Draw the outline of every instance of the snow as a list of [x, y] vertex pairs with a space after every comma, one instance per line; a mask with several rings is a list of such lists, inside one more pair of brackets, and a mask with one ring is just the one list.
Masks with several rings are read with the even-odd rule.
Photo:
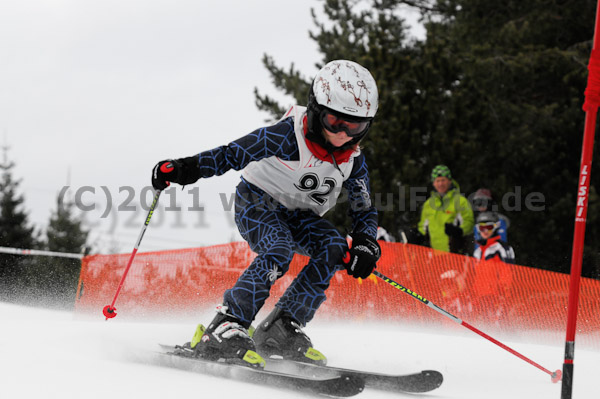
[[[182, 343], [189, 340], [197, 322], [207, 323], [212, 314], [208, 311], [194, 320], [131, 321], [123, 314], [106, 322], [100, 313], [84, 318], [70, 312], [51, 310], [0, 303], [0, 318], [2, 325], [0, 332], [0, 398], [140, 398], [151, 399], [205, 397], [209, 395], [268, 399], [307, 398], [304, 393], [288, 391], [283, 397], [281, 390], [222, 379], [153, 365], [151, 360], [158, 343]], [[560, 398], [561, 383], [552, 384], [549, 375], [469, 331], [461, 335], [451, 334], [432, 328], [418, 330], [398, 323], [379, 324], [356, 321], [332, 322], [317, 318], [306, 329], [316, 347], [327, 355], [331, 365], [391, 373], [402, 373], [425, 369], [436, 369], [444, 374], [444, 383], [439, 389], [424, 395], [398, 394], [367, 389], [357, 397], [364, 398], [418, 397], [444, 399], [519, 398]], [[576, 349], [573, 398], [579, 399], [597, 397], [594, 378], [600, 364], [600, 351]], [[551, 371], [562, 368], [564, 348], [556, 346], [538, 345], [530, 342], [503, 342]]]

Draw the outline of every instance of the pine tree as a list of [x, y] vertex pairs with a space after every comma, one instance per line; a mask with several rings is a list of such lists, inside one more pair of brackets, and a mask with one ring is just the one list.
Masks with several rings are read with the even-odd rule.
[[[1, 175], [0, 180], [0, 246], [13, 248], [30, 249], [36, 249], [37, 243], [34, 228], [29, 224], [28, 217], [23, 205], [24, 197], [18, 194], [20, 181], [13, 179], [13, 169], [15, 164], [8, 159], [8, 146], [3, 146], [4, 159], [0, 166]], [[0, 253], [0, 297], [5, 300], [14, 300], [20, 297], [23, 284], [24, 273], [31, 264], [32, 260], [20, 255], [4, 254]]]
[[[380, 224], [396, 236], [399, 229], [413, 228], [419, 217], [420, 203], [411, 200], [411, 192], [428, 195], [430, 170], [438, 163], [450, 165], [463, 193], [469, 194], [481, 187], [491, 188], [501, 206], [500, 210], [512, 219], [508, 240], [516, 250], [518, 263], [564, 272], [569, 269], [579, 162], [584, 115], [581, 108], [593, 33], [596, 2], [591, 0], [544, 0], [491, 2], [482, 0], [401, 1], [397, 0], [326, 0], [323, 5], [325, 23], [312, 14], [317, 28], [311, 35], [324, 59], [317, 67], [332, 59], [351, 59], [368, 68], [376, 79], [380, 92], [380, 109], [364, 146], [370, 171], [372, 192], [380, 195]], [[600, 173], [592, 173], [583, 274], [592, 278], [600, 276], [600, 260], [596, 250], [600, 244], [600, 198], [597, 193], [600, 182]], [[288, 69], [277, 66], [276, 61], [266, 54], [263, 60], [277, 88], [300, 104], [306, 104], [311, 70], [306, 77], [292, 65]], [[424, 41], [409, 40], [401, 11], [401, 5], [418, 6], [422, 11], [427, 35]], [[255, 90], [257, 106], [277, 119], [286, 107]], [[527, 208], [523, 202], [528, 193], [539, 193], [544, 197], [543, 211]], [[342, 222], [345, 215], [337, 209], [330, 217], [342, 229], [348, 228]], [[393, 194], [394, 201], [391, 207], [385, 207], [387, 194]], [[519, 205], [510, 200], [519, 189], [521, 193]]]
[[[313, 11], [317, 32], [310, 35], [317, 43], [323, 59], [318, 68], [333, 59], [348, 59], [357, 62], [368, 69], [378, 83], [380, 107], [374, 124], [365, 143], [361, 146], [367, 157], [370, 172], [372, 192], [378, 194], [377, 202], [391, 207], [396, 210], [400, 208], [401, 199], [397, 194], [407, 178], [419, 176], [416, 166], [422, 162], [418, 159], [414, 161], [410, 152], [402, 150], [413, 140], [420, 140], [418, 126], [427, 119], [421, 118], [422, 106], [414, 101], [415, 80], [413, 63], [419, 56], [409, 41], [408, 26], [401, 14], [395, 10], [404, 2], [400, 1], [371, 2], [373, 7], [359, 7], [366, 2], [344, 0], [329, 0], [324, 3], [324, 13], [331, 23], [320, 22]], [[272, 58], [266, 54], [262, 61], [273, 77], [274, 85], [286, 94], [293, 96], [297, 104], [306, 105], [312, 78], [303, 76], [293, 65], [287, 70], [277, 66]], [[267, 111], [275, 118], [279, 118], [285, 108], [267, 96], [262, 96], [255, 90], [258, 109]], [[346, 216], [347, 204], [342, 203], [326, 216], [342, 230], [347, 233], [350, 226]], [[396, 213], [380, 213], [380, 222], [393, 234], [397, 234]], [[388, 205], [386, 201], [388, 193], [393, 194], [394, 202]]]
[[[544, 196], [544, 210], [538, 211], [526, 207], [522, 197], [520, 206], [512, 201], [502, 208], [512, 221], [508, 239], [516, 250], [518, 263], [564, 272], [569, 270], [579, 164], [584, 115], [581, 109], [587, 71], [585, 67], [591, 50], [596, 2], [588, 0], [568, 1], [550, 1], [546, 0], [491, 2], [480, 0], [438, 1], [444, 11], [441, 17], [432, 18], [427, 25], [428, 35], [424, 48], [447, 57], [448, 53], [438, 46], [429, 47], [439, 41], [445, 41], [455, 73], [441, 88], [451, 94], [440, 110], [444, 116], [427, 151], [456, 166], [453, 170], [463, 183], [462, 189], [468, 193], [485, 185], [498, 195], [497, 200], [508, 199], [505, 195], [520, 190], [525, 194], [536, 192]], [[590, 255], [596, 252], [599, 236], [598, 219], [599, 205], [597, 195], [591, 194], [587, 228], [587, 255], [583, 273], [592, 278], [599, 265]], [[592, 173], [591, 192], [595, 194], [600, 178]]]
[[[28, 271], [28, 279], [31, 283], [31, 291], [36, 297], [38, 302], [43, 302], [44, 306], [64, 308], [72, 308], [74, 303], [76, 290], [81, 268], [81, 261], [78, 259], [53, 256], [43, 256], [36, 258], [35, 264]], [[86, 245], [89, 232], [83, 227], [81, 218], [76, 215], [74, 203], [58, 196], [56, 202], [56, 209], [52, 211], [43, 244], [45, 249], [53, 252], [79, 254], [85, 255], [90, 250]]]
[[86, 245], [89, 232], [83, 227], [81, 218], [75, 215], [75, 206], [73, 202], [57, 197], [57, 207], [52, 213], [46, 233], [46, 246], [49, 251], [69, 253], [82, 253], [87, 250]]

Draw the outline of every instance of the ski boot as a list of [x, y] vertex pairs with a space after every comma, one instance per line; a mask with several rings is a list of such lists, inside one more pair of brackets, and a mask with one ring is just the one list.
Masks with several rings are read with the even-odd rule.
[[253, 340], [237, 318], [227, 313], [227, 306], [217, 306], [217, 314], [206, 330], [203, 325], [198, 325], [192, 341], [189, 343], [190, 349], [194, 351], [194, 356], [213, 361], [229, 363], [258, 368], [264, 368], [265, 362], [263, 358], [256, 353], [256, 347]]
[[320, 352], [312, 347], [311, 339], [302, 331], [299, 323], [288, 314], [277, 307], [268, 315], [268, 317], [260, 323], [254, 332], [253, 336], [258, 352], [266, 358], [272, 357], [321, 365], [325, 365], [327, 360], [325, 356]]

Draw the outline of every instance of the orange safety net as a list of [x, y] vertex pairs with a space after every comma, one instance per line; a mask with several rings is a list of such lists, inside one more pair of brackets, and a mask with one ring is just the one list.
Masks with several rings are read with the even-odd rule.
[[[488, 332], [501, 332], [518, 336], [532, 336], [537, 342], [544, 341], [558, 343], [564, 338], [567, 316], [569, 275], [495, 261], [480, 262], [470, 257], [442, 252], [417, 245], [381, 242], [383, 256], [378, 263], [378, 271], [459, 318]], [[196, 314], [219, 303], [225, 290], [231, 287], [255, 256], [244, 241], [216, 246], [145, 253], [137, 254], [115, 305], [118, 313], [132, 317]], [[334, 275], [326, 299], [316, 316], [344, 319], [386, 320], [421, 325], [442, 325], [446, 328], [461, 329], [460, 325], [374, 276], [358, 281], [342, 271]], [[83, 260], [75, 312], [101, 315], [102, 308], [112, 300], [131, 254], [86, 256]], [[600, 281], [582, 278], [578, 319], [577, 344], [600, 349]], [[271, 295], [265, 306], [270, 309], [306, 262], [307, 257], [296, 255], [287, 274], [281, 277], [271, 289]]]

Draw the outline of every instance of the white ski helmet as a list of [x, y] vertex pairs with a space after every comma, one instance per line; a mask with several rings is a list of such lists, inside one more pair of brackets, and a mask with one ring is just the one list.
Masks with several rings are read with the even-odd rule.
[[347, 60], [335, 60], [326, 64], [316, 75], [310, 89], [307, 111], [309, 133], [308, 138], [323, 145], [322, 130], [323, 112], [329, 112], [345, 120], [359, 123], [364, 127], [360, 134], [353, 135], [353, 140], [344, 147], [353, 145], [362, 139], [367, 133], [372, 120], [378, 109], [378, 92], [375, 80], [368, 70], [355, 62]]
[[375, 80], [368, 70], [355, 62], [346, 60], [336, 60], [328, 63], [318, 72], [314, 79], [312, 87], [315, 98], [318, 104], [339, 112], [345, 114], [355, 117], [373, 118], [378, 110], [378, 93]]

